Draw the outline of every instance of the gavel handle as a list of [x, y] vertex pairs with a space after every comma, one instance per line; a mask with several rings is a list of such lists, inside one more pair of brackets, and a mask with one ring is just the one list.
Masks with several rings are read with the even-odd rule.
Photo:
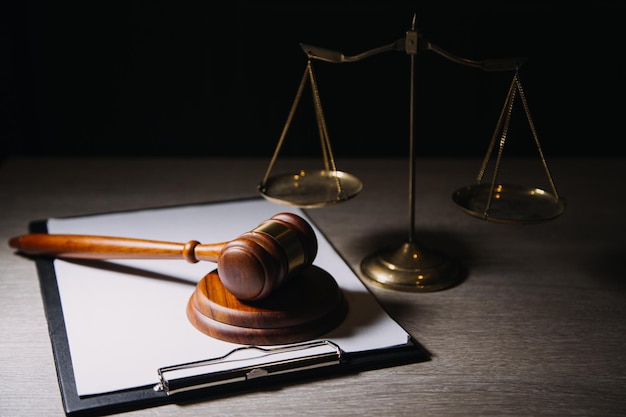
[[119, 237], [57, 234], [33, 233], [11, 238], [8, 242], [10, 246], [25, 254], [50, 256], [66, 258], [103, 259], [184, 259], [191, 263], [202, 261], [217, 262], [221, 251], [226, 243], [202, 244], [194, 240], [184, 243], [180, 243]]

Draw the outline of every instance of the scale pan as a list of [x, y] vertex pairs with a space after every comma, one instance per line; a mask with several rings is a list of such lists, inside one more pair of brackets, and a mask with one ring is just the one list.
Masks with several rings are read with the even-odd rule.
[[565, 200], [557, 197], [539, 188], [532, 188], [514, 185], [499, 184], [494, 187], [489, 207], [487, 207], [492, 187], [486, 184], [477, 184], [464, 187], [455, 191], [452, 197], [453, 201], [469, 214], [487, 221], [503, 223], [523, 224], [538, 223], [554, 219], [562, 214], [565, 209]]
[[296, 173], [281, 175], [269, 178], [265, 183], [258, 186], [259, 192], [267, 199], [276, 203], [308, 208], [313, 208], [331, 205], [351, 199], [362, 190], [362, 184], [359, 179], [345, 172], [325, 170], [309, 171], [302, 170]]

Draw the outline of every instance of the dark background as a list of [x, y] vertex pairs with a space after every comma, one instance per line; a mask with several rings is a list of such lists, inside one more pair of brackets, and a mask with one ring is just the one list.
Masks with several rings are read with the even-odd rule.
[[[353, 55], [403, 38], [415, 13], [418, 31], [425, 39], [454, 54], [471, 59], [528, 57], [519, 73], [545, 156], [623, 156], [626, 8], [622, 2], [557, 2], [441, 1], [336, 3], [227, 2], [139, 1], [36, 2], [27, 0], [0, 5], [0, 112], [1, 158], [11, 155], [272, 156], [307, 63], [300, 42]], [[355, 63], [339, 64], [312, 61], [335, 156], [407, 155], [408, 151], [410, 58], [405, 53], [389, 52]], [[513, 72], [486, 72], [452, 63], [431, 52], [420, 52], [416, 58], [415, 135], [417, 156], [484, 156]], [[317, 155], [320, 151], [310, 96], [304, 95], [281, 151], [286, 155]], [[537, 154], [522, 108], [517, 102], [505, 151], [516, 155]]]

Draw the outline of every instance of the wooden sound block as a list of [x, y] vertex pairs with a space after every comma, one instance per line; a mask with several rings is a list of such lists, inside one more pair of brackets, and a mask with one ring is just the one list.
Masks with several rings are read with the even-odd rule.
[[223, 285], [216, 270], [209, 273], [199, 282], [188, 303], [187, 315], [191, 323], [200, 331], [214, 338], [240, 344], [253, 345], [271, 345], [301, 342], [314, 339], [331, 330], [341, 323], [347, 314], [348, 306], [341, 290], [332, 276], [322, 269], [315, 266], [310, 266], [263, 300], [255, 301], [242, 301], [229, 292]]

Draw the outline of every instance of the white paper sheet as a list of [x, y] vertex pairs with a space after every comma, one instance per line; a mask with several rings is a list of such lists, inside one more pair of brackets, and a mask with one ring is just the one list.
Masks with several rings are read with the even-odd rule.
[[[182, 260], [122, 260], [109, 262], [109, 269], [59, 260], [54, 261], [78, 393], [82, 396], [103, 393], [159, 383], [157, 370], [162, 367], [223, 356], [239, 345], [208, 337], [193, 327], [186, 317], [186, 305], [200, 279], [217, 266], [209, 262], [189, 263]], [[207, 244], [229, 241], [254, 228], [277, 213], [287, 211], [306, 217], [300, 209], [280, 206], [262, 199], [115, 213], [73, 218], [48, 219], [48, 233], [87, 234], [138, 238], [184, 243], [193, 239]], [[322, 337], [335, 343], [348, 353], [404, 345], [410, 337], [382, 308], [360, 280], [313, 224], [320, 245], [314, 264], [330, 273], [342, 289], [349, 305], [348, 317], [337, 328]]]

